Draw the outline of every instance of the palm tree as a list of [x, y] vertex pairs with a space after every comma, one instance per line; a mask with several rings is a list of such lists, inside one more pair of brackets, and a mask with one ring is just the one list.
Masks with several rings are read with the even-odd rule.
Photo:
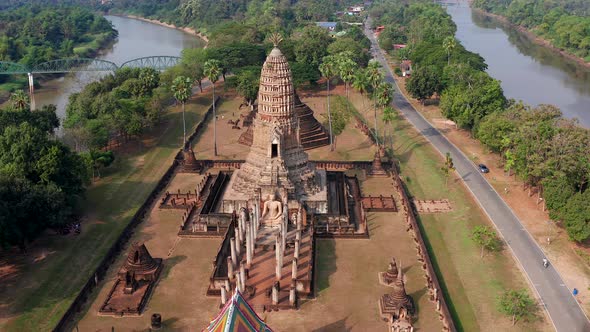
[[336, 59], [332, 56], [325, 56], [321, 65], [320, 63], [319, 69], [321, 73], [327, 80], [327, 107], [328, 119], [330, 142], [330, 146], [332, 152], [334, 149], [333, 143], [332, 126], [330, 107], [330, 82], [333, 77], [336, 76], [336, 65], [337, 67]]
[[452, 51], [456, 48], [457, 44], [456, 40], [454, 36], [447, 36], [443, 41], [443, 48], [446, 50], [447, 54], [448, 66], [450, 63], [450, 55]]
[[218, 80], [222, 72], [222, 67], [220, 61], [215, 59], [211, 59], [206, 61], [204, 65], [204, 70], [205, 76], [207, 76], [213, 87], [213, 101], [212, 105], [213, 109], [213, 117], [214, 139], [214, 156], [218, 155], [217, 151], [216, 134], [216, 116], [215, 93], [215, 84]]
[[[384, 77], [381, 71], [381, 66], [379, 62], [375, 60], [371, 60], [367, 67], [367, 73], [369, 81], [373, 89], [374, 107], [374, 115], [375, 135], [377, 136], [378, 132], [377, 115], [377, 88], [381, 82], [383, 82]], [[377, 143], [379, 146], [378, 138]]]
[[176, 100], [182, 104], [183, 128], [183, 150], [186, 146], [186, 133], [185, 110], [185, 103], [190, 97], [192, 93], [191, 89], [192, 87], [192, 82], [190, 78], [183, 76], [179, 76], [174, 79], [171, 89]]
[[384, 140], [385, 142], [386, 134], [386, 129], [388, 124], [392, 126], [392, 132], [389, 133], [389, 137], [390, 139], [389, 141], [392, 148], [393, 146], [392, 141], [393, 123], [394, 119], [395, 121], [395, 111], [392, 107], [388, 105], [383, 109], [382, 116], [382, 121], [386, 124], [384, 127]]
[[338, 54], [337, 59], [337, 67], [339, 75], [345, 84], [345, 88], [347, 100], [347, 111], [349, 111], [349, 105], [350, 101], [349, 94], [349, 84], [353, 81], [354, 77], [355, 70], [358, 65], [352, 59], [353, 54], [349, 51], [345, 51]]
[[17, 90], [11, 94], [9, 99], [12, 106], [14, 108], [17, 110], [22, 111], [26, 109], [28, 107], [29, 103], [29, 98], [27, 94], [23, 91], [21, 90]]
[[[362, 69], [358, 69], [354, 75], [354, 77], [351, 85], [354, 89], [358, 91], [363, 95], [367, 92], [369, 85], [370, 85], [368, 76], [366, 71]], [[363, 110], [364, 108], [364, 97], [363, 100]]]
[[[376, 98], [376, 102], [377, 106], [382, 107], [386, 107], [391, 103], [393, 95], [393, 89], [392, 85], [383, 81], [377, 86], [376, 92], [375, 90]], [[375, 130], [375, 134], [378, 138], [378, 133], [376, 128]], [[385, 141], [385, 137], [384, 135], [384, 139]], [[376, 117], [376, 112], [375, 115]]]

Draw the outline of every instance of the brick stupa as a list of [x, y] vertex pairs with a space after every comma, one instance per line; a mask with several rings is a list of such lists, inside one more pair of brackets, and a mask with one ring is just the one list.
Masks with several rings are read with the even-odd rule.
[[290, 198], [311, 195], [318, 191], [318, 180], [299, 139], [299, 122], [295, 112], [295, 96], [291, 72], [286, 58], [279, 49], [275, 46], [268, 56], [262, 68], [258, 101], [258, 111], [253, 122], [253, 138], [249, 153], [245, 162], [238, 171], [231, 187], [235, 191], [250, 196], [256, 193], [259, 189], [263, 195], [269, 194], [274, 195], [275, 188], [284, 188]]

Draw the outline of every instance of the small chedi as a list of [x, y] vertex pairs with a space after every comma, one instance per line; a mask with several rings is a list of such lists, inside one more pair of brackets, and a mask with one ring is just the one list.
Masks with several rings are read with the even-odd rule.
[[183, 172], [189, 172], [191, 173], [196, 172], [200, 172], [202, 168], [200, 163], [196, 160], [194, 152], [191, 147], [187, 148], [189, 149], [183, 150], [183, 161], [182, 168]]
[[152, 257], [143, 243], [139, 242], [135, 242], [131, 246], [128, 256], [118, 273], [117, 278], [107, 298], [98, 312], [103, 315], [113, 315], [117, 316], [132, 315], [140, 315], [147, 302], [150, 294], [154, 287], [162, 269], [162, 259]]
[[398, 276], [399, 272], [395, 258], [392, 257], [391, 261], [388, 266], [388, 270], [385, 272], [381, 272], [379, 275], [379, 281], [383, 284], [387, 286], [392, 286], [392, 285], [396, 280]]
[[411, 296], [407, 295], [405, 288], [401, 266], [398, 268], [395, 259], [392, 260], [387, 271], [380, 274], [379, 281], [393, 288], [392, 292], [382, 296], [379, 302], [381, 316], [387, 320], [389, 324], [389, 332], [413, 332], [412, 317], [415, 313], [415, 308], [413, 300]]
[[387, 173], [383, 167], [381, 159], [381, 156], [382, 152], [379, 148], [379, 150], [375, 152], [374, 159], [372, 163], [371, 168], [369, 171], [369, 175], [374, 176], [381, 176], [385, 177], [388, 176]]

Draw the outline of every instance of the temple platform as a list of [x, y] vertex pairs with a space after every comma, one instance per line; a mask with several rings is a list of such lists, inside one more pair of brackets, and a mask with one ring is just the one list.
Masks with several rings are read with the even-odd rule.
[[[250, 195], [237, 191], [233, 188], [234, 180], [236, 182], [237, 172], [233, 172], [228, 184], [225, 188], [221, 199], [222, 203], [218, 205], [217, 213], [231, 213], [235, 210], [239, 210], [239, 207], [246, 206], [246, 202], [256, 197], [254, 192]], [[312, 195], [300, 197], [301, 201], [304, 201], [309, 208], [315, 213], [328, 213], [328, 198], [327, 175], [325, 170], [316, 170], [316, 176], [319, 183], [320, 191]], [[293, 207], [292, 202], [289, 202], [289, 208]]]

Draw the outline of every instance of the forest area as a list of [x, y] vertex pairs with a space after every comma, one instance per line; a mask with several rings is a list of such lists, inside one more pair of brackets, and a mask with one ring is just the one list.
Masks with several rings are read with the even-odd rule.
[[[407, 43], [408, 47], [390, 52], [399, 59], [410, 59], [417, 68], [407, 82], [406, 88], [413, 97], [423, 102], [430, 99], [438, 99], [444, 116], [454, 121], [459, 127], [467, 130], [491, 151], [502, 156], [506, 172], [514, 172], [526, 185], [540, 187], [552, 220], [561, 221], [571, 240], [583, 242], [590, 238], [590, 211], [587, 203], [590, 199], [589, 181], [590, 177], [590, 131], [579, 126], [576, 120], [565, 119], [557, 107], [550, 105], [531, 106], [505, 98], [500, 83], [485, 72], [487, 66], [479, 55], [467, 51], [455, 37], [456, 27], [448, 14], [440, 6], [427, 1], [416, 1], [409, 5], [402, 1], [382, 1], [374, 3], [371, 12], [376, 25], [384, 25], [385, 29], [379, 37], [380, 44]], [[567, 7], [573, 10], [588, 6], [581, 3], [579, 7]]]
[[583, 59], [590, 63], [590, 2], [585, 0], [473, 0], [473, 7], [478, 8], [487, 12], [503, 16], [510, 22], [530, 30], [538, 36], [549, 41], [553, 46], [566, 51]]
[[[82, 57], [91, 57], [99, 50], [117, 37], [117, 33], [108, 20], [88, 9], [66, 6], [52, 7], [33, 5], [24, 5], [19, 7], [0, 11], [0, 61], [19, 63], [28, 67], [41, 63], [61, 58]], [[12, 91], [23, 86], [26, 78], [21, 75], [13, 77], [6, 75], [0, 75], [0, 90]], [[13, 81], [13, 84], [1, 84]]]

